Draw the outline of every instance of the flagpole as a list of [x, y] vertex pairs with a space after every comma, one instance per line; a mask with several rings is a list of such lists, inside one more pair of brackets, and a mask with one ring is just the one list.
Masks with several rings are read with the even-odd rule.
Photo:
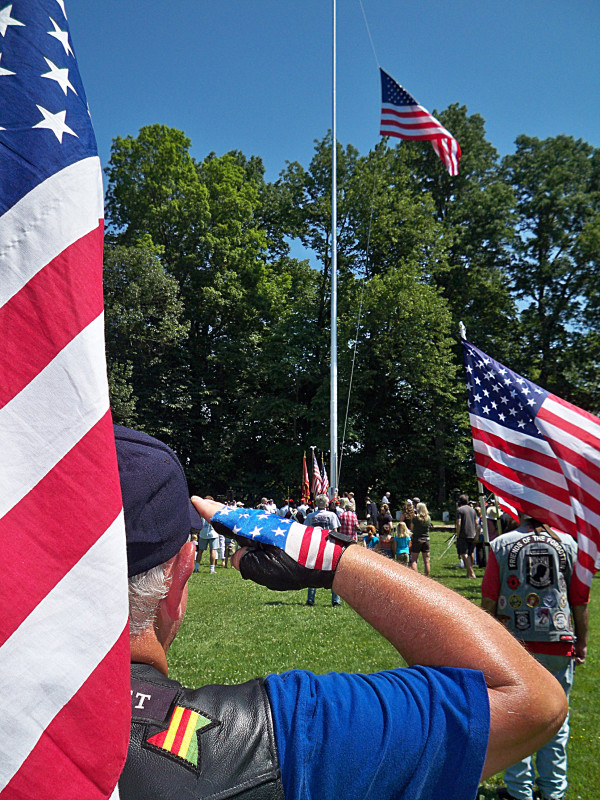
[[330, 492], [338, 488], [338, 428], [337, 405], [337, 142], [336, 119], [336, 0], [332, 0], [332, 150], [332, 196], [331, 200], [332, 212], [331, 285], [331, 332], [330, 355], [330, 472], [333, 485]]

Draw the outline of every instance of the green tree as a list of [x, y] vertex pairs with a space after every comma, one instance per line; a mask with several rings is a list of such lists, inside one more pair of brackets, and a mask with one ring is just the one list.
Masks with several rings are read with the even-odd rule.
[[517, 137], [516, 152], [503, 160], [506, 175], [515, 192], [518, 234], [510, 267], [514, 293], [520, 302], [521, 367], [529, 377], [566, 398], [579, 395], [573, 379], [577, 372], [574, 357], [579, 361], [583, 355], [578, 344], [579, 337], [595, 324], [597, 303], [596, 277], [600, 256], [600, 237], [598, 233], [598, 153], [589, 144], [564, 135], [543, 140], [525, 136]]
[[182, 320], [183, 309], [177, 282], [166, 272], [160, 257], [160, 251], [146, 242], [140, 242], [137, 246], [106, 245], [104, 258], [105, 329], [109, 380], [111, 392], [111, 405], [115, 422], [127, 425], [142, 425], [146, 430], [157, 435], [172, 436], [176, 426], [176, 420], [189, 406], [189, 400], [182, 382], [182, 349], [187, 339], [190, 324]]

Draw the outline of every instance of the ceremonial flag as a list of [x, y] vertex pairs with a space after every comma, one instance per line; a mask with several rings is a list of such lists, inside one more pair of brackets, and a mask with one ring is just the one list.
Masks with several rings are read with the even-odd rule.
[[329, 486], [329, 482], [328, 477], [323, 458], [322, 457], [321, 472], [321, 491], [324, 495], [328, 492]]
[[321, 475], [320, 471], [315, 454], [313, 449], [313, 468], [311, 486], [311, 491], [314, 497], [322, 493]]
[[0, 8], [0, 362], [0, 661], [0, 797], [99, 800], [112, 794], [127, 752], [130, 706], [125, 534], [104, 356], [102, 279], [103, 208], [102, 175], [88, 109], [69, 34], [63, 0], [17, 0]]
[[303, 457], [303, 469], [302, 486], [301, 497], [303, 503], [308, 503], [310, 499], [310, 487], [308, 473], [307, 468], [306, 455], [304, 452]]
[[380, 69], [382, 93], [381, 135], [396, 137], [407, 140], [423, 140], [430, 141], [436, 153], [444, 163], [448, 172], [452, 176], [458, 175], [461, 150], [457, 141], [438, 120], [434, 117], [422, 106], [401, 86], [384, 71]]
[[518, 510], [514, 505], [509, 503], [506, 499], [499, 496], [495, 495], [499, 507], [503, 513], [506, 513], [510, 516], [516, 521], [519, 521]]
[[470, 420], [478, 479], [487, 487], [533, 518], [571, 534], [578, 539], [578, 558], [574, 578], [589, 589], [598, 558], [600, 541], [600, 419], [585, 411], [555, 396], [494, 360], [463, 339], [463, 346], [469, 401]]

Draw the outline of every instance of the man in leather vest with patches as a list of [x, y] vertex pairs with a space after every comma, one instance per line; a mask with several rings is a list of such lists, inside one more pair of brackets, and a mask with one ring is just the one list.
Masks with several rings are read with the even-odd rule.
[[[521, 514], [519, 528], [496, 538], [490, 544], [490, 557], [482, 583], [482, 607], [506, 626], [524, 645], [529, 652], [559, 680], [568, 698], [572, 686], [574, 665], [583, 663], [586, 657], [588, 629], [586, 595], [578, 595], [580, 583], [572, 580], [577, 558], [577, 544], [571, 536], [557, 531]], [[531, 756], [512, 765], [505, 772], [506, 788], [502, 790], [501, 796], [523, 800], [539, 797], [549, 800], [562, 800], [567, 788], [567, 758], [566, 751], [569, 734], [568, 716], [559, 732], [536, 755], [538, 790], [533, 789], [535, 776]]]
[[[164, 444], [144, 434], [114, 426], [123, 501], [128, 555], [131, 665], [131, 732], [127, 759], [118, 785], [120, 800], [213, 800], [241, 798], [245, 800], [392, 800], [427, 797], [431, 800], [475, 800], [479, 781], [538, 748], [558, 730], [568, 710], [563, 691], [553, 677], [530, 657], [512, 636], [471, 603], [437, 583], [354, 544], [347, 536], [266, 513], [193, 498], [193, 514], [183, 469], [174, 453]], [[167, 653], [183, 621], [187, 604], [187, 583], [194, 569], [194, 545], [189, 541], [190, 529], [199, 524], [197, 511], [221, 533], [234, 537], [242, 545], [231, 560], [243, 577], [276, 590], [332, 588], [393, 645], [409, 666], [367, 674], [330, 673], [320, 676], [299, 668], [236, 685], [206, 685], [190, 690], [168, 676]], [[525, 714], [520, 702], [525, 690], [533, 701]], [[464, 648], [464, 630], [470, 630], [475, 644]], [[369, 735], [369, 754], [364, 753], [364, 731]]]

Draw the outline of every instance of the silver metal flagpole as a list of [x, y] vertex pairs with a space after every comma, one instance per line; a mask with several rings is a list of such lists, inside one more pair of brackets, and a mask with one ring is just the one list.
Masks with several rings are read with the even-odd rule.
[[336, 121], [336, 0], [333, 0], [332, 29], [332, 174], [332, 231], [331, 264], [331, 333], [330, 356], [330, 472], [332, 483], [330, 490], [330, 497], [338, 487], [338, 427], [337, 404], [337, 144]]

